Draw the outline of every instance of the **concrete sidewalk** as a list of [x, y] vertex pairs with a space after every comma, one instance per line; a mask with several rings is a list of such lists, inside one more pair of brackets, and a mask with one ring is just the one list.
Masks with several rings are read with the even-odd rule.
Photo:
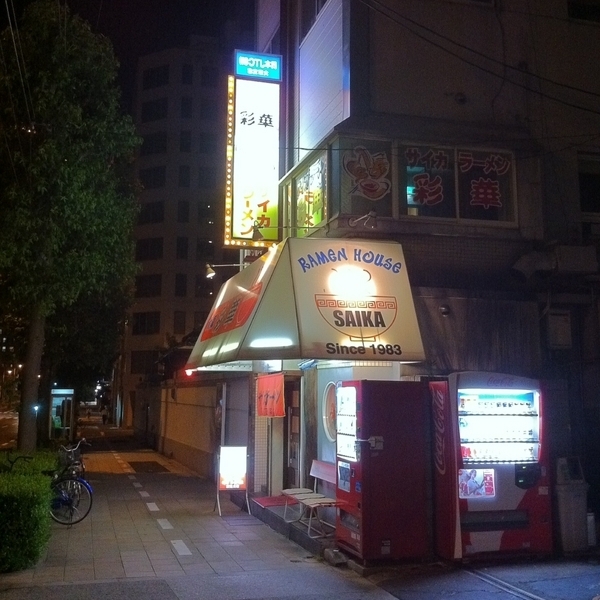
[[[243, 598], [340, 598], [384, 600], [392, 597], [372, 583], [347, 569], [335, 569], [299, 546], [275, 532], [261, 521], [241, 510], [223, 493], [220, 498], [222, 517], [215, 508], [216, 496], [214, 484], [200, 478], [178, 463], [150, 450], [124, 451], [108, 450], [85, 454], [88, 478], [94, 489], [94, 502], [90, 515], [79, 524], [69, 527], [53, 524], [51, 539], [46, 552], [37, 565], [24, 571], [0, 575], [0, 596], [2, 600], [40, 599], [53, 600], [69, 596], [88, 599], [145, 600]], [[94, 447], [100, 446], [99, 440], [94, 440]], [[71, 586], [68, 592], [63, 585]]]
[[206, 481], [182, 465], [155, 452], [139, 448], [125, 431], [110, 439], [108, 431], [92, 440], [93, 451], [85, 455], [88, 477], [94, 489], [94, 504], [88, 518], [71, 528], [53, 524], [51, 540], [43, 557], [34, 567], [17, 573], [0, 574], [0, 600], [63, 600], [65, 596], [85, 600], [234, 600], [239, 599], [334, 600], [447, 600], [470, 600], [477, 598], [547, 600], [600, 600], [600, 567], [597, 554], [568, 559], [475, 565], [469, 568], [441, 563], [396, 565], [364, 578], [349, 568], [333, 566], [238, 507], [223, 493], [220, 498], [222, 517], [215, 508], [216, 494], [214, 483]]

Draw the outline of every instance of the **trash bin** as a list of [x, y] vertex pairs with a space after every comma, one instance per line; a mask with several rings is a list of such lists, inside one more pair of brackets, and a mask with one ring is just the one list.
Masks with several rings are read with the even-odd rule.
[[588, 522], [587, 497], [588, 485], [584, 479], [580, 463], [577, 456], [557, 459], [557, 477], [556, 494], [558, 502], [558, 512], [561, 543], [563, 552], [567, 553], [588, 550]]

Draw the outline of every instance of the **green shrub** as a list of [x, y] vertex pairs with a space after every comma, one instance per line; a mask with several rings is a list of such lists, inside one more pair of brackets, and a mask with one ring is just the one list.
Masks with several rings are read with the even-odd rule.
[[51, 522], [49, 511], [51, 493], [48, 476], [39, 475], [39, 470], [26, 473], [17, 471], [33, 469], [36, 461], [29, 464], [19, 460], [19, 470], [15, 464], [14, 473], [0, 473], [0, 521], [2, 528], [0, 551], [0, 573], [12, 572], [30, 567], [38, 561], [46, 547], [51, 535]]
[[[57, 464], [57, 454], [47, 451], [37, 451], [31, 459], [23, 460], [16, 460], [12, 468], [12, 474], [28, 474], [26, 475], [40, 474], [45, 470], [52, 470], [56, 468]], [[10, 466], [8, 460], [0, 460], [0, 476], [4, 470]], [[21, 454], [15, 452], [7, 455], [11, 461]]]

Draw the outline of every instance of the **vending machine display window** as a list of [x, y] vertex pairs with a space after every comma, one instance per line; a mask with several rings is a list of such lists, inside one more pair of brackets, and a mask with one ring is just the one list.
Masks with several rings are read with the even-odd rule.
[[531, 390], [458, 388], [458, 421], [461, 446], [461, 455], [464, 463], [499, 462], [530, 462], [539, 460], [540, 443], [539, 392]]
[[494, 469], [478, 469], [472, 468], [470, 469], [459, 469], [458, 476], [458, 480], [459, 498], [463, 499], [486, 498], [494, 497], [496, 488], [495, 479], [495, 473]]
[[339, 387], [336, 394], [337, 416], [336, 420], [337, 430], [337, 454], [355, 462], [357, 458], [356, 449], [356, 388], [352, 387]]

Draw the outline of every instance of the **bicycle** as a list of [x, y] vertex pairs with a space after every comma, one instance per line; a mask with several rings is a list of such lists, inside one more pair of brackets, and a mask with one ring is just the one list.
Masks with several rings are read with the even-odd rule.
[[54, 471], [44, 471], [44, 475], [51, 475], [52, 499], [50, 506], [50, 515], [54, 521], [63, 525], [74, 525], [86, 518], [92, 508], [93, 498], [93, 492], [92, 487], [85, 478], [85, 466], [81, 450], [81, 445], [92, 446], [82, 437], [75, 446], [60, 446], [58, 450], [58, 460], [59, 468]]
[[53, 495], [51, 502], [50, 515], [53, 520], [58, 523], [64, 525], [73, 525], [82, 521], [89, 513], [92, 507], [93, 501], [93, 491], [89, 483], [84, 479], [80, 477], [67, 476], [60, 478], [54, 479], [51, 484]]
[[51, 502], [50, 516], [55, 522], [65, 525], [74, 525], [83, 520], [90, 512], [93, 502], [93, 490], [88, 481], [84, 478], [85, 468], [80, 449], [81, 444], [90, 445], [83, 437], [75, 446], [60, 446], [58, 454], [59, 469], [51, 471], [43, 471], [43, 473], [52, 477], [51, 484], [53, 495]]
[[[50, 484], [52, 492], [52, 497], [50, 507], [50, 516], [56, 522], [63, 525], [74, 525], [83, 520], [90, 512], [93, 502], [93, 490], [90, 484], [81, 475], [86, 471], [83, 462], [77, 453], [82, 443], [89, 445], [83, 438], [75, 447], [63, 447], [59, 450], [58, 469], [40, 471], [51, 478]], [[0, 464], [0, 472], [12, 472], [15, 465], [19, 460], [27, 461], [32, 460], [33, 456], [23, 455], [18, 455], [12, 458], [10, 449], [5, 456], [6, 464]]]

